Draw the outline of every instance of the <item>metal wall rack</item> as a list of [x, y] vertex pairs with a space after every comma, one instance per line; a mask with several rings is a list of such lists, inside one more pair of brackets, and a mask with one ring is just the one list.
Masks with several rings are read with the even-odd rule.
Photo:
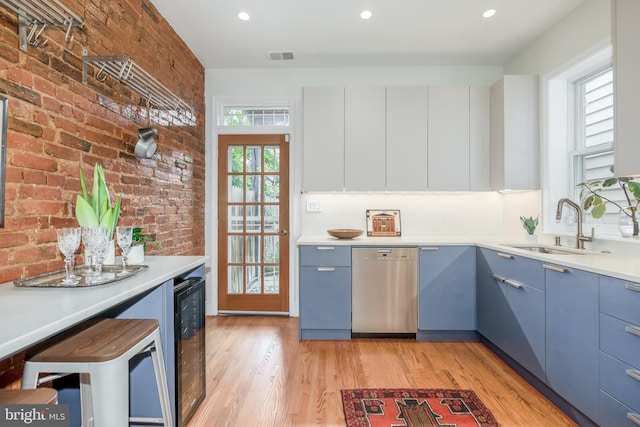
[[87, 69], [89, 64], [94, 64], [98, 69], [95, 76], [98, 81], [103, 81], [110, 76], [128, 85], [145, 98], [150, 104], [154, 105], [160, 109], [175, 113], [179, 115], [186, 113], [189, 115], [192, 113], [192, 108], [143, 69], [127, 56], [83, 56], [83, 83], [87, 85]]
[[44, 45], [49, 41], [45, 38], [41, 38], [43, 32], [47, 26], [54, 26], [66, 29], [65, 41], [70, 43], [73, 39], [71, 31], [74, 26], [80, 26], [84, 25], [84, 20], [72, 12], [57, 0], [0, 0], [0, 3], [18, 15], [19, 26], [18, 27], [20, 49], [26, 52], [28, 43], [33, 46]]

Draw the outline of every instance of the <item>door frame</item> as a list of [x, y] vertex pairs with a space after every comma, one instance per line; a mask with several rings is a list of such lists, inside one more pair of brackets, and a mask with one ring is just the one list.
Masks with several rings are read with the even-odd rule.
[[295, 118], [294, 98], [288, 99], [290, 118], [290, 125], [286, 127], [231, 127], [219, 126], [218, 119], [224, 105], [237, 104], [271, 104], [264, 101], [252, 102], [245, 97], [239, 98], [222, 98], [212, 97], [212, 102], [206, 106], [212, 113], [207, 115], [207, 128], [213, 129], [205, 135], [207, 155], [206, 180], [205, 234], [209, 269], [207, 273], [206, 315], [218, 315], [218, 303], [217, 286], [218, 268], [217, 264], [218, 254], [218, 232], [217, 228], [218, 218], [217, 199], [218, 177], [218, 134], [290, 134], [289, 147], [289, 244], [290, 248], [289, 267], [289, 316], [295, 317], [299, 316], [298, 287], [298, 273], [296, 240], [299, 235], [299, 211], [296, 207], [301, 203], [301, 172], [293, 165], [300, 164], [302, 157], [302, 149], [296, 149]]

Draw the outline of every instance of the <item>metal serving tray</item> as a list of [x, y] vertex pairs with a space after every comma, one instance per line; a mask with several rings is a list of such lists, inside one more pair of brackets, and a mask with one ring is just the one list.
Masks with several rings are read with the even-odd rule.
[[62, 283], [67, 274], [63, 270], [47, 273], [24, 279], [17, 280], [13, 282], [15, 287], [54, 287], [65, 288], [92, 287], [123, 280], [131, 277], [140, 272], [147, 270], [149, 267], [145, 265], [128, 265], [127, 268], [130, 274], [119, 276], [116, 275], [122, 271], [122, 266], [118, 265], [104, 265], [102, 270], [104, 274], [99, 278], [88, 277], [87, 274], [91, 269], [87, 266], [82, 266], [74, 269], [75, 275], [79, 277], [80, 281], [78, 283], [70, 285]]

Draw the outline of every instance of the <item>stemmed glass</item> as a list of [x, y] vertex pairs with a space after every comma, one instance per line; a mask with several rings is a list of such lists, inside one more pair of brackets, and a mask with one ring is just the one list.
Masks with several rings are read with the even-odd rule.
[[116, 230], [117, 240], [118, 245], [122, 251], [122, 261], [123, 267], [121, 272], [116, 275], [118, 276], [123, 276], [131, 274], [127, 267], [127, 257], [132, 243], [133, 227], [129, 226], [117, 226]]
[[93, 265], [95, 273], [100, 279], [103, 275], [102, 270], [104, 260], [104, 256], [108, 247], [109, 242], [108, 229], [104, 227], [94, 227], [93, 233], [95, 238], [95, 243], [93, 257]]
[[66, 227], [61, 229], [56, 230], [57, 234], [58, 248], [65, 258], [65, 279], [62, 280], [61, 284], [68, 285], [73, 285], [79, 283], [79, 279], [73, 272], [75, 257], [74, 255], [80, 244], [81, 238], [80, 227]]

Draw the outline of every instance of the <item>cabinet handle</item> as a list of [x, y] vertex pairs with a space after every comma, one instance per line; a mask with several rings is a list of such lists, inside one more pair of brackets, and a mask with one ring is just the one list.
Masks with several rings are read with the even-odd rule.
[[626, 372], [627, 375], [634, 379], [638, 381], [640, 381], [640, 371], [631, 369], [627, 369]]
[[502, 277], [495, 274], [492, 274], [491, 277], [495, 280], [499, 282], [504, 283], [506, 279]]
[[639, 285], [631, 284], [627, 283], [626, 285], [625, 283], [625, 289], [636, 292], [640, 292], [640, 287]]
[[317, 267], [317, 271], [320, 272], [331, 272], [335, 271], [335, 268], [333, 267]]
[[514, 288], [518, 289], [522, 288], [522, 284], [519, 283], [509, 279], [505, 279], [504, 282], [506, 284]]
[[632, 326], [626, 326], [625, 329], [625, 331], [634, 335], [639, 336], [640, 336], [640, 328], [639, 328]]
[[321, 251], [326, 250], [335, 250], [335, 247], [327, 246], [319, 246], [318, 245], [317, 250]]
[[420, 250], [423, 251], [437, 251], [440, 249], [437, 247], [421, 247]]
[[513, 255], [503, 253], [499, 252], [496, 252], [497, 256], [501, 257], [502, 258], [509, 259], [513, 259]]
[[640, 415], [636, 413], [627, 413], [627, 418], [637, 425], [640, 426]]
[[553, 271], [560, 273], [565, 273], [566, 271], [566, 269], [554, 266], [553, 265], [543, 264], [543, 268], [548, 270]]

